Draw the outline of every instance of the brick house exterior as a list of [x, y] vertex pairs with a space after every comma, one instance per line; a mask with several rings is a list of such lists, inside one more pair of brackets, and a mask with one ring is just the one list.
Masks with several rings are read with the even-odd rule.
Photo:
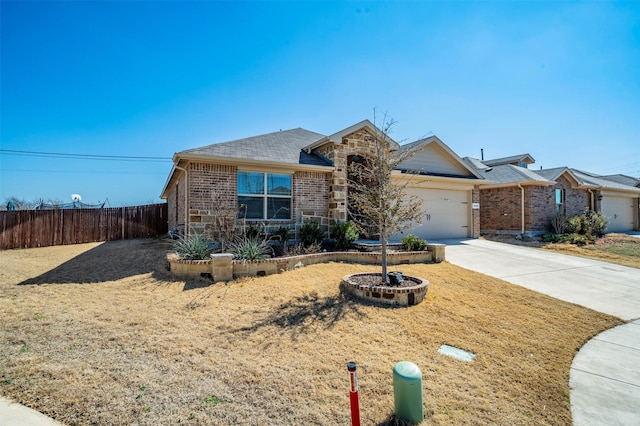
[[[220, 223], [221, 211], [231, 212], [234, 217], [238, 209], [238, 173], [243, 171], [273, 173], [291, 176], [291, 207], [287, 219], [265, 219], [257, 220], [269, 226], [287, 226], [297, 231], [304, 220], [315, 219], [327, 229], [337, 221], [346, 221], [348, 216], [347, 198], [348, 192], [347, 177], [349, 157], [354, 155], [371, 158], [375, 156], [375, 138], [380, 136], [380, 131], [367, 119], [330, 136], [326, 136], [300, 129], [279, 132], [178, 152], [173, 157], [174, 165], [161, 195], [168, 202], [169, 230], [183, 225], [186, 234], [210, 234]], [[451, 151], [449, 155], [438, 161], [453, 161], [462, 176], [432, 176], [427, 173], [417, 178], [425, 182], [437, 181], [442, 188], [464, 185], [469, 194], [469, 200], [477, 204], [480, 198], [478, 174]], [[469, 237], [478, 237], [480, 232], [480, 211], [469, 209]], [[401, 148], [396, 142], [387, 137], [387, 141], [393, 149]], [[435, 143], [445, 146], [438, 139]]]
[[640, 190], [621, 178], [619, 183], [608, 178], [567, 168], [563, 168], [533, 171], [525, 167], [535, 161], [528, 153], [523, 155], [485, 161], [466, 157], [465, 161], [487, 177], [487, 181], [480, 186], [480, 227], [483, 233], [538, 235], [553, 231], [552, 220], [557, 213], [561, 213], [568, 217], [579, 216], [589, 209], [611, 215], [610, 221], [617, 220], [617, 213], [607, 213], [616, 210], [612, 207], [607, 209], [608, 200], [622, 200], [623, 210], [627, 199], [629, 208], [623, 212], [626, 222], [617, 225], [616, 230], [638, 230], [640, 212], [637, 207], [640, 203]]

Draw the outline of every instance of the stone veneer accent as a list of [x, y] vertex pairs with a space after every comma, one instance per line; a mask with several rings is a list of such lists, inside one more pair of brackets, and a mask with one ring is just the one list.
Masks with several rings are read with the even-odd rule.
[[347, 160], [350, 155], [357, 155], [375, 159], [375, 137], [369, 132], [365, 128], [343, 137], [341, 144], [328, 143], [315, 149], [314, 152], [326, 158], [332, 162], [335, 168], [330, 184], [329, 217], [331, 224], [337, 221], [347, 221], [347, 189], [348, 181], [347, 177], [348, 169]]

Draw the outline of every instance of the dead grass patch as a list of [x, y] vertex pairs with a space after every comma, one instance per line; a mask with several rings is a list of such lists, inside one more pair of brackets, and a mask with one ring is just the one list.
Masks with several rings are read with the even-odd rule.
[[[393, 407], [392, 368], [400, 360], [414, 361], [423, 371], [426, 424], [571, 424], [568, 381], [570, 364], [577, 350], [594, 335], [622, 322], [618, 319], [554, 299], [505, 282], [444, 263], [400, 266], [402, 272], [430, 280], [428, 299], [410, 308], [384, 308], [356, 302], [339, 291], [340, 279], [348, 273], [371, 271], [373, 267], [335, 263], [316, 265], [278, 275], [207, 285], [200, 281], [180, 281], [165, 270], [166, 241], [136, 240], [0, 252], [1, 274], [0, 295], [0, 393], [70, 425], [89, 424], [173, 425], [178, 424], [301, 424], [332, 425], [349, 423], [348, 376], [346, 362], [357, 361], [363, 425], [391, 424]], [[445, 343], [477, 353], [476, 361], [470, 364], [437, 353], [439, 346]]]

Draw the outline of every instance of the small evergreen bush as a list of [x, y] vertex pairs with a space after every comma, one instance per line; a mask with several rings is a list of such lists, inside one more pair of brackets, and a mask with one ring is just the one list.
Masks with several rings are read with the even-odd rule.
[[325, 236], [325, 233], [320, 226], [319, 222], [315, 220], [308, 220], [301, 226], [300, 231], [300, 239], [303, 244], [305, 248], [311, 246], [315, 244], [320, 244]]
[[427, 241], [420, 238], [411, 234], [409, 234], [402, 238], [401, 244], [401, 248], [405, 251], [424, 251], [427, 245]]
[[264, 233], [264, 227], [258, 224], [257, 224], [252, 223], [247, 226], [245, 226], [243, 230], [243, 234], [245, 238], [256, 239], [260, 238]]
[[336, 248], [340, 250], [345, 250], [349, 248], [353, 242], [359, 238], [359, 234], [358, 230], [355, 225], [349, 222], [337, 222], [334, 226], [331, 233], [332, 237], [336, 240]]
[[547, 233], [549, 234], [545, 234], [541, 237], [543, 242], [551, 243], [555, 243], [564, 242], [568, 240], [568, 238], [567, 234], [551, 233]]
[[573, 217], [569, 219], [566, 229], [568, 233], [573, 234], [587, 235], [599, 238], [603, 236], [608, 224], [608, 218], [601, 213], [590, 210], [582, 215]]
[[286, 226], [281, 226], [276, 230], [271, 233], [271, 239], [278, 240], [283, 244], [283, 245], [288, 243], [286, 242], [289, 241], [289, 235], [291, 234], [291, 230]]
[[209, 239], [202, 235], [194, 235], [186, 238], [180, 237], [174, 241], [174, 249], [181, 259], [188, 260], [208, 260], [211, 254], [215, 251], [214, 244]]

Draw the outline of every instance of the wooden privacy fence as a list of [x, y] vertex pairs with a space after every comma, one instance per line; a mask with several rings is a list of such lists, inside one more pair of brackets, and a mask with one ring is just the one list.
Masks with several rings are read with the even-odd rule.
[[167, 203], [119, 208], [37, 210], [0, 211], [0, 225], [2, 232], [0, 236], [0, 249], [28, 248], [136, 238], [160, 235], [167, 233]]

